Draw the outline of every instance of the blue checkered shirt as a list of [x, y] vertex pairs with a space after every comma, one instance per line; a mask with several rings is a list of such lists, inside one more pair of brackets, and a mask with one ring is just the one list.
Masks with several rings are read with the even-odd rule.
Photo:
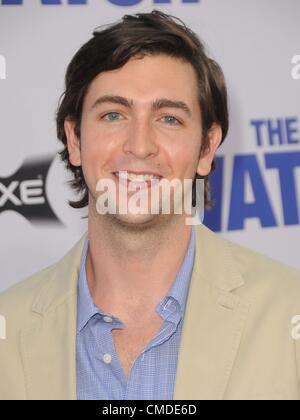
[[135, 360], [128, 377], [125, 376], [116, 352], [113, 340], [112, 329], [125, 327], [122, 321], [116, 317], [105, 313], [99, 308], [95, 306], [89, 291], [86, 275], [86, 258], [89, 242], [87, 238], [82, 254], [78, 286], [77, 319], [77, 400], [172, 400], [173, 396], [177, 366], [178, 355], [184, 314], [191, 276], [194, 263], [195, 247], [195, 229], [192, 225], [192, 232], [188, 248], [183, 262], [169, 291], [157, 306], [156, 311], [164, 321], [161, 329]]

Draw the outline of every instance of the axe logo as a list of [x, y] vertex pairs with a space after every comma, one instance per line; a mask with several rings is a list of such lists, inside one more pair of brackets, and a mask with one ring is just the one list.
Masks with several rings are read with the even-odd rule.
[[44, 157], [40, 159], [27, 159], [19, 170], [13, 175], [7, 178], [0, 178], [0, 217], [2, 212], [9, 210], [15, 211], [21, 214], [32, 223], [47, 222], [55, 222], [60, 224], [61, 222], [53, 211], [49, 203], [45, 188], [48, 173], [53, 160], [53, 156], [49, 157]]

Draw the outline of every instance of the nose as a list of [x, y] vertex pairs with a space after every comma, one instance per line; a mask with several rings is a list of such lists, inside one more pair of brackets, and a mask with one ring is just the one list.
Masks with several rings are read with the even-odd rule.
[[157, 155], [158, 151], [158, 145], [156, 139], [155, 134], [148, 121], [136, 118], [132, 123], [130, 128], [127, 133], [127, 137], [123, 145], [123, 149], [124, 153], [129, 153], [133, 155], [139, 159], [145, 159]]

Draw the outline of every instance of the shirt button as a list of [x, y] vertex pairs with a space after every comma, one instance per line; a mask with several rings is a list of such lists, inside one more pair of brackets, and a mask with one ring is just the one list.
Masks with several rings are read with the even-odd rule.
[[108, 364], [111, 363], [112, 359], [111, 355], [109, 354], [105, 354], [104, 353], [103, 358], [104, 363]]
[[103, 318], [104, 322], [109, 323], [111, 323], [113, 320], [111, 317], [105, 316]]
[[171, 305], [172, 307], [172, 301], [173, 300], [169, 299], [164, 306], [163, 309], [165, 311], [166, 311], [168, 307], [169, 309]]

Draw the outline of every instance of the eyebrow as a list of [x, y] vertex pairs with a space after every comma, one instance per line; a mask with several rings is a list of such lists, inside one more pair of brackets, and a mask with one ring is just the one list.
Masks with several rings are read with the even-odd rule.
[[[151, 106], [151, 110], [156, 111], [163, 108], [171, 108], [180, 109], [186, 113], [192, 119], [192, 113], [190, 109], [186, 103], [182, 101], [178, 101], [172, 100], [165, 98], [159, 98], [152, 102]], [[121, 96], [111, 95], [106, 95], [98, 98], [91, 107], [91, 111], [100, 105], [105, 103], [109, 103], [118, 104], [128, 108], [132, 108], [134, 104], [133, 101]]]

